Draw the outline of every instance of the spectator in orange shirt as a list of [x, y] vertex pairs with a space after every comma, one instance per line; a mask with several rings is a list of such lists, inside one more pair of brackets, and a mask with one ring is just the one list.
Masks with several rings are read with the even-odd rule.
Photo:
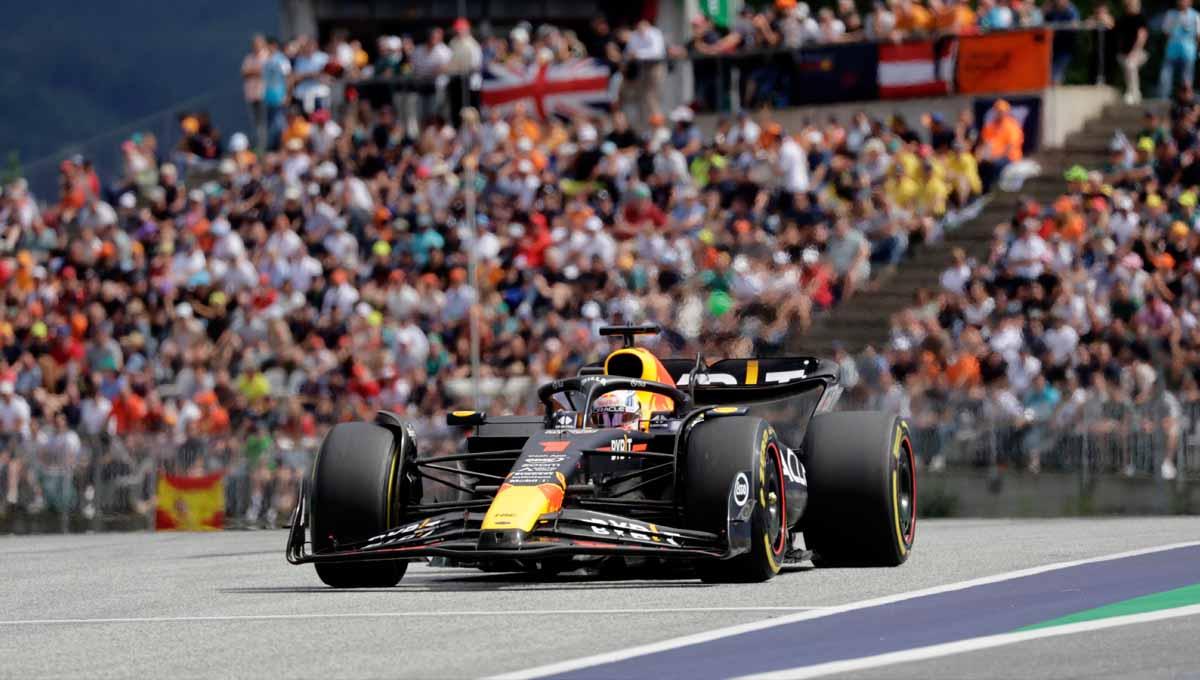
[[144, 399], [125, 381], [121, 389], [121, 393], [112, 406], [112, 416], [115, 421], [117, 435], [123, 435], [142, 430], [148, 411]]
[[934, 22], [936, 30], [940, 33], [966, 34], [976, 32], [976, 14], [964, 0], [931, 0], [930, 7], [936, 11]]
[[978, 386], [981, 382], [981, 376], [980, 365], [977, 357], [967, 350], [960, 349], [954, 355], [945, 372], [946, 379], [951, 388], [960, 389]]
[[524, 137], [535, 143], [540, 142], [543, 132], [541, 124], [529, 115], [528, 108], [524, 102], [519, 101], [514, 104], [512, 115], [509, 122], [510, 135], [513, 140], [519, 140]]
[[895, 29], [901, 38], [906, 37], [911, 34], [930, 33], [934, 27], [934, 18], [931, 12], [920, 4], [919, 0], [895, 0], [894, 12], [895, 18]]
[[998, 99], [993, 106], [980, 133], [981, 143], [978, 148], [979, 168], [985, 194], [989, 190], [1008, 164], [1022, 159], [1023, 153], [1024, 134], [1021, 125], [1012, 114], [1010, 105], [1005, 99]]
[[228, 411], [220, 405], [215, 392], [209, 390], [196, 395], [195, 400], [201, 411], [201, 416], [197, 421], [202, 433], [208, 435], [222, 434], [228, 431], [230, 426], [230, 417]]

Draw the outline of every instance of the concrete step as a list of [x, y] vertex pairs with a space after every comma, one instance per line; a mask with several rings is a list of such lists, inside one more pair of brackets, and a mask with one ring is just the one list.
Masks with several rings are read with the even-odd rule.
[[1114, 134], [1119, 128], [1110, 129], [1085, 129], [1072, 135], [1067, 138], [1064, 148], [1071, 150], [1103, 151], [1108, 149]]
[[1110, 156], [1109, 150], [1081, 149], [1070, 150], [1069, 149], [1044, 151], [1038, 155], [1038, 161], [1042, 168], [1043, 175], [1061, 177], [1063, 172], [1068, 168], [1076, 164], [1081, 165], [1086, 168], [1098, 168], [1108, 160]]

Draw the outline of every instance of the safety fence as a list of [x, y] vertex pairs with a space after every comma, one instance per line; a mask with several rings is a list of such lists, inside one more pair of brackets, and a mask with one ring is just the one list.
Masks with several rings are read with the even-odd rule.
[[1023, 404], [1010, 394], [990, 391], [971, 397], [951, 397], [943, 395], [909, 395], [897, 390], [861, 399], [843, 399], [841, 408], [884, 409], [899, 410], [906, 417], [917, 454], [929, 471], [951, 468], [1072, 472], [1088, 475], [1162, 476], [1164, 461], [1174, 467], [1178, 480], [1200, 474], [1200, 402], [1181, 402], [1167, 391], [1139, 400], [1082, 391], [1070, 398], [1048, 392]]
[[[301, 478], [309, 473], [324, 434], [295, 437], [257, 430], [246, 436], [181, 436], [167, 432], [118, 435], [40, 430], [32, 438], [0, 437], [0, 534], [164, 529], [277, 528], [287, 523], [296, 504]], [[445, 426], [433, 425], [417, 428], [423, 455], [447, 454], [462, 444], [461, 433]]]
[[[0, 533], [76, 532], [165, 528], [267, 528], [285, 525], [294, 507], [301, 478], [308, 474], [320, 443], [320, 435], [297, 437], [259, 432], [243, 437], [180, 437], [166, 432], [119, 436], [83, 434], [69, 431], [39, 433], [33, 440], [6, 439], [0, 449]], [[1052, 404], [1049, 399], [1023, 405], [996, 393], [967, 398], [905, 395], [894, 390], [864, 398], [844, 397], [838, 409], [876, 408], [898, 410], [906, 417], [921, 466], [928, 475], [944, 470], [1016, 470], [1141, 477], [1161, 476], [1164, 460], [1176, 466], [1179, 480], [1200, 478], [1200, 401], [1180, 403], [1166, 392], [1140, 401], [1084, 394]], [[452, 453], [462, 445], [462, 432], [434, 422], [424, 422], [417, 427], [422, 457]], [[425, 490], [452, 499], [453, 488]]]

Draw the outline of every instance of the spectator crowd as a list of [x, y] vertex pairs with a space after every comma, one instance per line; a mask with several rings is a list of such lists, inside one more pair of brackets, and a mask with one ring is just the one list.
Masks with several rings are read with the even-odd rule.
[[[894, 42], [1045, 26], [1076, 29], [1082, 26], [1116, 28], [1119, 35], [1136, 34], [1122, 45], [1127, 78], [1144, 64], [1145, 37], [1136, 42], [1137, 31], [1147, 28], [1135, 0], [1119, 21], [1102, 5], [1085, 22], [1071, 0], [1049, 0], [1041, 7], [1032, 0], [979, 0], [976, 6], [964, 0], [878, 0], [867, 11], [851, 0], [841, 0], [818, 9], [798, 0], [779, 0], [763, 4], [748, 3], [722, 27], [700, 11], [694, 14], [686, 37], [672, 43], [659, 27], [644, 19], [614, 26], [603, 14], [578, 29], [521, 21], [505, 31], [492, 25], [474, 26], [462, 17], [447, 28], [438, 26], [399, 35], [386, 34], [365, 42], [340, 29], [332, 31], [323, 43], [303, 35], [287, 42], [258, 37], [242, 64], [246, 100], [255, 119], [256, 147], [276, 146], [287, 123], [288, 97], [294, 97], [308, 114], [338, 99], [347, 86], [387, 83], [403, 89], [420, 102], [400, 114], [416, 120], [436, 110], [456, 120], [463, 105], [477, 105], [483, 70], [491, 66], [517, 72], [536, 65], [589, 57], [606, 65], [612, 73], [610, 88], [618, 102], [635, 107], [635, 125], [644, 126], [660, 109], [662, 86], [670, 70], [690, 68], [695, 84], [694, 110], [727, 110], [732, 64], [740, 67], [744, 81], [737, 96], [744, 106], [788, 106], [794, 84], [790, 52], [807, 47], [856, 42]], [[1055, 82], [1062, 82], [1079, 38], [1070, 30], [1055, 36], [1053, 72]], [[1182, 57], [1176, 67], [1189, 73]], [[1168, 24], [1163, 33], [1174, 36]]]
[[[998, 103], [996, 119], [981, 127], [970, 115], [810, 120], [786, 128], [770, 113], [740, 113], [701, 127], [691, 106], [660, 112], [653, 67], [632, 72], [610, 112], [543, 120], [521, 103], [503, 111], [464, 106], [457, 116], [423, 115], [415, 130], [392, 104], [355, 96], [347, 83], [394, 74], [467, 77], [488, 60], [528, 63], [596, 54], [616, 65], [670, 50], [650, 23], [613, 31], [599, 18], [588, 34], [519, 25], [506, 36], [478, 40], [465, 20], [455, 22], [449, 43], [438, 29], [421, 42], [385, 35], [370, 56], [363, 45], [337, 33], [324, 49], [305, 36], [286, 45], [257, 37], [241, 71], [256, 129], [227, 135], [202, 112], [183, 115], [177, 146], [137, 133], [122, 143], [122, 172], [104, 177], [81, 156], [62, 161], [58, 195], [34, 197], [24, 179], [12, 179], [0, 196], [0, 513], [116, 508], [143, 514], [152, 508], [154, 475], [226, 471], [231, 515], [274, 523], [295, 503], [296, 482], [326, 428], [388, 408], [412, 420], [434, 448], [452, 446], [440, 421], [446, 410], [475, 401], [495, 412], [533, 410], [532, 386], [601, 358], [610, 346], [595, 333], [601, 323], [652, 320], [667, 328], [658, 347], [665, 353], [715, 356], [778, 352], [820, 312], [856, 295], [876, 269], [897, 265], [911, 249], [931, 240], [1020, 154], [1021, 140]], [[1162, 419], [1179, 417], [1163, 389], [1194, 390], [1195, 265], [1193, 162], [1195, 107], [1181, 101], [1171, 115], [1115, 150], [1111, 167], [1069, 176], [1068, 193], [1052, 206], [1030, 205], [1002, 230], [987, 262], [957, 261], [939, 290], [899, 318], [889, 347], [845, 366], [890, 400], [900, 385], [915, 399], [932, 389], [959, 390], [1026, 413], [1036, 392], [1054, 415], [1102, 389], [1161, 404]], [[742, 16], [758, 31], [789, 40], [785, 18], [806, 8], [783, 0], [764, 14]], [[480, 330], [481, 391], [472, 390], [470, 327]], [[719, 49], [751, 47], [750, 32], [714, 40]], [[1154, 377], [1145, 368], [1166, 350], [1174, 372]], [[901, 0], [886, 9], [912, 11], [916, 0]], [[820, 11], [817, 27], [840, 15]]]
[[787, 336], [809, 325], [814, 314], [854, 295], [875, 268], [895, 264], [917, 243], [938, 237], [945, 216], [968, 204], [981, 190], [972, 118], [814, 120], [787, 130], [771, 116], [745, 114], [720, 120], [706, 133], [685, 106], [635, 128], [621, 108], [588, 117], [542, 120], [519, 104], [506, 114], [466, 108], [457, 127], [434, 116], [410, 136], [392, 108], [358, 100], [304, 112], [309, 93], [291, 80], [278, 150], [256, 150], [243, 132], [226, 136], [202, 113], [181, 117], [179, 145], [165, 149], [153, 135], [134, 135], [122, 144], [123, 173], [103, 178], [85, 158], [63, 161], [59, 196], [35, 197], [21, 178], [6, 185], [0, 204], [0, 280], [5, 302], [0, 328], [0, 483], [7, 505], [31, 507], [84, 502], [96, 476], [121, 480], [123, 499], [144, 504], [153, 490], [144, 480], [158, 467], [183, 475], [227, 468], [245, 500], [237, 511], [259, 519], [288, 488], [327, 426], [384, 408], [400, 412], [434, 434], [445, 411], [471, 401], [469, 327], [474, 316], [481, 330], [482, 400], [491, 411], [531, 409], [530, 386], [601, 357], [609, 345], [594, 332], [601, 323], [651, 319], [667, 327], [664, 352], [741, 355], [782, 350]]
[[1091, 456], [1130, 475], [1152, 469], [1166, 481], [1178, 476], [1178, 458], [1200, 413], [1200, 217], [1197, 207], [1200, 178], [1196, 131], [1200, 108], [1190, 92], [1183, 92], [1164, 115], [1148, 109], [1142, 126], [1112, 139], [1110, 158], [1098, 167], [1071, 166], [1064, 175], [1065, 191], [1049, 205], [1025, 200], [1011, 220], [997, 227], [987, 256], [976, 259], [957, 249], [936, 290], [918, 290], [915, 303], [894, 318], [888, 345], [856, 359], [843, 356], [844, 373], [862, 400], [899, 409], [938, 442], [982, 431], [1000, 432], [999, 441], [988, 442], [1007, 464], [1038, 470], [1047, 460], [1066, 467]]

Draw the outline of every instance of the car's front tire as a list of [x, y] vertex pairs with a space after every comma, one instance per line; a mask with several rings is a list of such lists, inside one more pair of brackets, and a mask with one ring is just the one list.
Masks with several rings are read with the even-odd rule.
[[906, 423], [896, 416], [879, 412], [837, 412], [816, 415], [812, 418], [806, 433], [803, 451], [809, 489], [809, 504], [803, 523], [805, 546], [814, 552], [813, 562], [818, 566], [898, 566], [907, 560], [914, 543], [917, 517], [916, 462]]
[[[396, 432], [372, 423], [355, 422], [335, 425], [325, 438], [314, 464], [309, 507], [311, 535], [314, 554], [346, 548], [388, 531], [397, 522], [404, 500], [404, 432]], [[401, 560], [314, 563], [321, 582], [336, 588], [371, 587], [391, 587], [398, 583], [406, 571], [407, 563]]]
[[723, 416], [706, 420], [695, 427], [689, 435], [685, 473], [684, 505], [685, 519], [690, 528], [719, 534], [726, 530], [731, 486], [739, 476], [744, 476], [749, 488], [750, 502], [755, 503], [751, 521], [751, 543], [749, 551], [729, 559], [700, 562], [697, 567], [701, 579], [707, 582], [758, 582], [770, 579], [780, 571], [789, 544], [782, 454], [783, 448], [771, 426], [761, 418], [749, 416]]

